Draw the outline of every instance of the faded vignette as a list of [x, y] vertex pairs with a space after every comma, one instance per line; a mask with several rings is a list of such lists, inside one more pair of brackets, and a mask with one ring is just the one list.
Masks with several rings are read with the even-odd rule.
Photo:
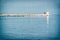
[[[38, 18], [38, 19], [36, 18], [36, 19], [33, 19], [33, 21], [30, 21], [30, 22], [32, 22], [32, 24], [30, 23], [31, 25], [29, 26], [30, 27], [32, 28], [32, 26], [31, 26], [33, 24], [34, 27], [33, 28], [36, 27], [36, 29], [34, 29], [30, 31], [32, 32], [32, 35], [31, 34], [19, 34], [20, 33], [20, 31], [18, 33], [16, 33], [17, 31], [16, 30], [18, 30], [18, 28], [17, 29], [15, 28], [16, 30], [10, 29], [12, 31], [8, 32], [8, 28], [7, 28], [9, 26], [10, 28], [11, 26], [9, 26], [10, 25], [10, 23], [8, 24], [8, 26], [6, 26], [7, 24], [6, 25], [4, 24], [5, 22], [4, 20], [6, 20], [4, 17], [0, 17], [0, 40], [60, 40], [60, 0], [0, 0], [0, 14], [3, 14], [3, 13], [18, 13], [19, 14], [19, 13], [23, 13], [24, 14], [24, 13], [40, 13], [40, 12], [43, 13], [43, 12], [46, 12], [49, 11], [51, 15], [49, 19], [51, 19], [49, 20], [49, 26], [48, 27], [49, 27], [49, 29], [47, 29], [44, 26], [46, 26], [46, 24], [45, 24], [46, 22], [45, 21], [46, 19], [44, 18], [43, 21], [45, 22], [43, 24], [39, 24], [39, 22], [41, 22], [42, 20]], [[17, 20], [20, 20], [20, 22], [24, 22], [25, 25], [25, 22], [27, 22], [27, 26], [29, 25], [28, 23], [29, 23], [29, 21], [28, 20], [31, 20], [32, 18], [29, 19], [26, 19], [24, 18], [24, 20], [20, 18], [20, 19]], [[8, 21], [9, 22], [9, 20], [12, 21], [11, 23], [16, 21], [14, 18], [13, 19], [8, 19], [6, 22]], [[34, 20], [37, 21], [36, 23], [39, 24], [38, 26], [34, 25], [35, 23]], [[20, 24], [17, 24], [17, 25], [13, 26], [13, 24], [12, 25], [13, 28], [17, 26], [18, 27], [18, 25], [20, 25]], [[26, 8], [30, 8], [30, 11], [27, 10], [25, 10]], [[48, 34], [46, 34], [46, 31], [48, 30], [49, 33]], [[7, 33], [12, 33], [13, 32], [13, 34], [7, 34]], [[27, 33], [30, 32], [28, 30], [26, 30], [27, 31]], [[34, 35], [37, 32], [37, 35]], [[44, 31], [43, 33], [40, 32]], [[6, 32], [7, 36], [5, 35]], [[26, 25], [22, 27], [25, 27]], [[38, 31], [38, 29], [41, 31]], [[43, 29], [43, 30], [40, 30], [40, 29]], [[30, 3], [32, 3], [31, 5]], [[25, 5], [27, 5], [26, 7]], [[6, 3], [7, 3], [7, 6]], [[44, 26], [41, 26], [44, 25]], [[44, 27], [44, 28], [41, 27]], [[35, 31], [32, 31], [35, 30]], [[12, 36], [9, 36], [12, 35]], [[26, 4], [24, 5], [24, 4]], [[14, 7], [12, 8], [12, 7]], [[17, 8], [15, 9], [15, 8]], [[35, 8], [33, 9], [33, 8]], [[7, 10], [5, 11], [5, 10]], [[18, 22], [19, 23], [19, 21]], [[5, 27], [7, 27], [5, 28]], [[37, 27], [39, 27], [37, 28]], [[22, 33], [22, 31], [21, 32]], [[16, 5], [15, 4], [16, 4]], [[30, 4], [30, 5], [29, 4]], [[19, 5], [20, 5], [20, 6]], [[18, 6], [19, 6], [19, 7]], [[35, 6], [36, 6], [36, 7]], [[31, 8], [30, 7], [31, 7]], [[20, 9], [19, 8], [20, 8]], [[24, 8], [25, 8], [25, 9]], [[20, 11], [19, 10], [20, 10]], [[12, 20], [13, 20], [13, 21]], [[15, 21], [14, 20], [15, 20]], [[22, 20], [23, 20], [23, 21]], [[24, 20], [25, 20], [25, 21]], [[26, 20], [27, 20], [27, 21]], [[39, 21], [40, 20], [40, 21]], [[26, 27], [27, 28], [27, 27]], [[22, 28], [21, 28], [22, 29]], [[40, 28], [40, 29], [39, 28]], [[30, 29], [29, 30], [30, 30]], [[37, 30], [37, 31], [36, 30]], [[44, 30], [45, 30], [45, 31]], [[16, 32], [15, 32], [16, 31]], [[37, 31], [38, 31], [38, 32]], [[35, 33], [34, 32], [35, 32]], [[44, 32], [45, 32], [45, 33]], [[27, 36], [27, 37], [26, 36]]]

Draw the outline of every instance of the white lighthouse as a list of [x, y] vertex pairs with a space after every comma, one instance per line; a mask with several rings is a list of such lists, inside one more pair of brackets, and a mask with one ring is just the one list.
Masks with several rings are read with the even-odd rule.
[[47, 16], [47, 24], [49, 24], [49, 12], [46, 12]]

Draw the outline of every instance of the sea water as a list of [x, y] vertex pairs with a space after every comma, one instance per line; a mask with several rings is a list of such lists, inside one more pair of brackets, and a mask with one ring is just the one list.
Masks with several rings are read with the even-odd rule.
[[33, 14], [31, 13], [35, 14], [33, 13], [38, 14], [43, 14], [45, 12], [49, 12], [50, 16], [49, 14], [49, 22], [47, 25], [47, 17], [42, 16], [36, 17], [0, 17], [1, 19], [1, 24], [0, 22], [1, 26], [1, 31], [2, 29], [1, 33], [2, 37], [8, 39], [44, 39], [42, 40], [48, 39], [49, 40], [49, 38], [54, 38], [58, 37], [58, 31], [59, 33], [58, 28], [58, 23], [59, 11], [58, 6], [59, 2], [58, 4], [59, 1], [54, 1], [56, 2], [52, 1], [46, 1], [48, 0], [44, 1], [40, 0], [35, 1], [37, 0], [34, 1], [30, 0], [32, 1], [28, 0], [30, 1], [25, 0], [27, 1], [22, 0], [21, 2], [21, 0], [19, 1], [15, 0], [17, 1], [11, 0], [12, 1], [8, 1], [4, 0], [6, 1], [3, 0], [1, 6], [2, 4], [1, 10], [1, 14], [27, 14], [25, 13], [29, 14]]

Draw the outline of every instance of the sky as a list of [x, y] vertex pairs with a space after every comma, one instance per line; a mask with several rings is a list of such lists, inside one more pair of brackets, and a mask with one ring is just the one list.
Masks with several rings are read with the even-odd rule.
[[44, 0], [46, 1], [42, 0], [34, 0], [36, 1], [32, 0], [34, 1], [30, 0], [25, 0], [27, 1], [21, 0], [8, 0], [10, 1], [6, 0], [2, 0], [1, 3], [2, 1], [1, 5], [2, 3], [1, 12], [3, 14], [33, 14], [31, 13], [36, 14], [43, 14], [45, 12], [49, 12], [50, 13], [49, 20], [49, 24], [47, 24], [47, 18], [43, 16], [37, 17], [2, 17], [2, 32], [4, 36], [5, 34], [5, 38], [7, 34], [9, 39], [10, 38], [13, 37], [11, 38], [16, 38], [29, 37], [42, 37], [40, 38], [47, 37], [57, 37], [58, 35], [58, 26], [59, 28], [58, 23], [58, 15], [60, 15], [59, 12], [60, 9], [59, 4], [59, 0], [56, 1], [52, 0]]

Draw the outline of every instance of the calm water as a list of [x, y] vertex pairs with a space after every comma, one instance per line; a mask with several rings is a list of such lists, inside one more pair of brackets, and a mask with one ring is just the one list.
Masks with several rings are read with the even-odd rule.
[[0, 17], [1, 18], [0, 23], [1, 21], [1, 26], [2, 28], [1, 29], [2, 33], [1, 31], [2, 35], [1, 33], [2, 37], [3, 37], [7, 39], [41, 39], [46, 40], [44, 39], [49, 40], [54, 40], [56, 39], [51, 39], [49, 38], [54, 38], [58, 37], [59, 32], [58, 34], [59, 30], [59, 24], [58, 26], [59, 22], [58, 24], [59, 19], [58, 21], [60, 15], [59, 14], [59, 10], [58, 5], [59, 7], [59, 1], [53, 1], [55, 0], [47, 1], [48, 0], [44, 1], [27, 1], [21, 0], [23, 1], [19, 0], [21, 1], [5, 1], [3, 0], [2, 3], [1, 12], [0, 13], [6, 14], [10, 13], [8, 14], [12, 13], [10, 14], [18, 14], [22, 13], [23, 14], [28, 13], [29, 14], [33, 13], [42, 14], [45, 12], [50, 12], [49, 20], [49, 24], [47, 24], [47, 20], [46, 17], [42, 16], [38, 17]]

